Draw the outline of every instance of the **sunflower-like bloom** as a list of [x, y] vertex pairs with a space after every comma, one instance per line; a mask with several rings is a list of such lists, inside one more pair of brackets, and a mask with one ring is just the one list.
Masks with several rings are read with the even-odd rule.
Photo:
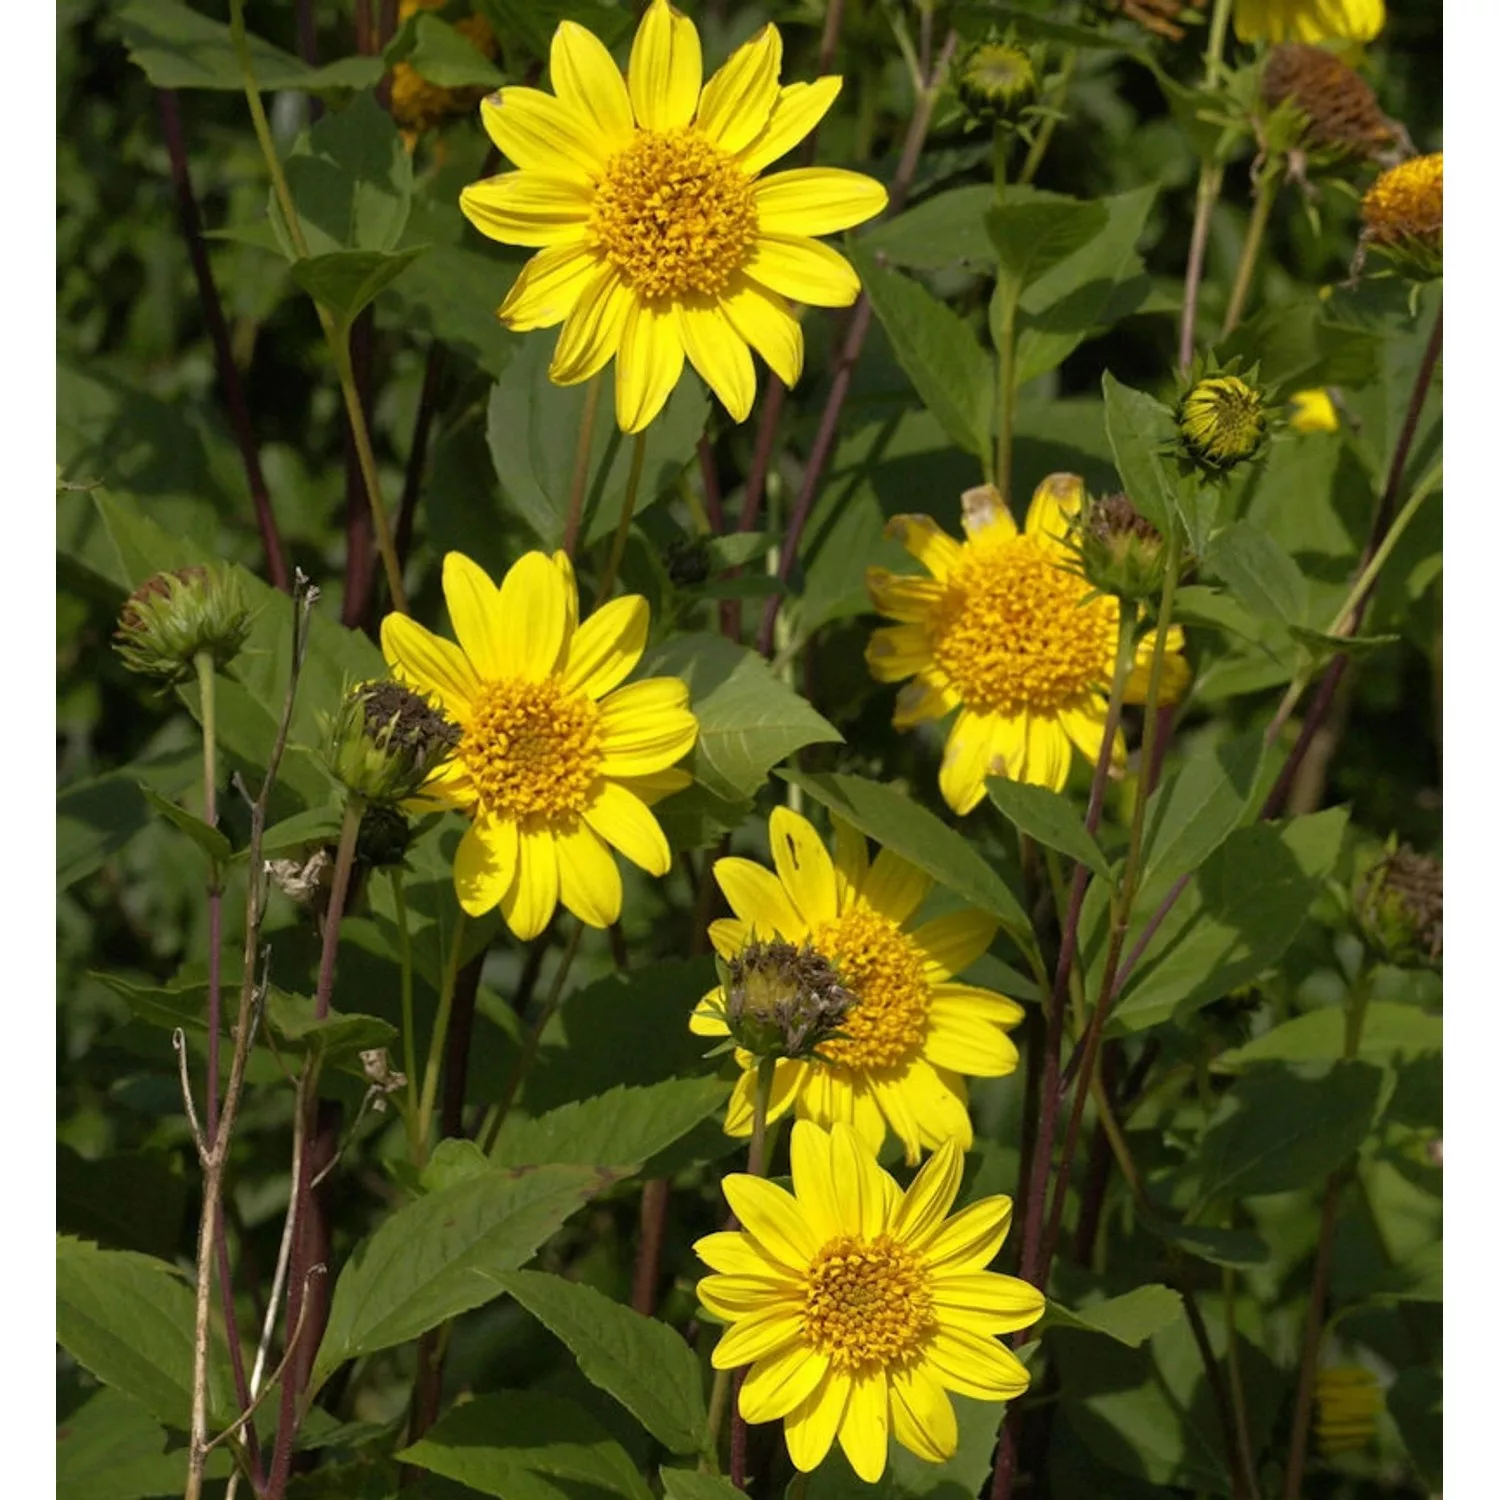
[[1029, 1373], [996, 1336], [1035, 1324], [1045, 1307], [1042, 1293], [1025, 1281], [987, 1271], [1010, 1226], [1012, 1201], [1003, 1195], [978, 1200], [950, 1218], [965, 1159], [956, 1141], [944, 1142], [903, 1193], [856, 1131], [839, 1123], [829, 1132], [799, 1120], [791, 1133], [792, 1194], [758, 1176], [726, 1176], [722, 1189], [743, 1229], [708, 1235], [693, 1247], [713, 1272], [697, 1285], [703, 1308], [731, 1324], [711, 1355], [718, 1370], [751, 1364], [738, 1398], [742, 1417], [755, 1423], [784, 1418], [789, 1457], [803, 1473], [818, 1467], [836, 1437], [855, 1472], [870, 1484], [882, 1478], [890, 1436], [926, 1461], [943, 1462], [957, 1449], [957, 1425], [947, 1390], [983, 1400], [1009, 1400], [1028, 1389]]
[[[756, 940], [785, 939], [827, 959], [855, 1001], [839, 1020], [839, 1038], [821, 1043], [816, 1058], [776, 1061], [768, 1117], [775, 1118], [790, 1110], [825, 1127], [840, 1121], [851, 1123], [874, 1150], [880, 1148], [888, 1126], [903, 1141], [908, 1162], [951, 1137], [966, 1149], [973, 1139], [963, 1075], [1001, 1077], [1017, 1067], [1017, 1049], [1005, 1033], [1024, 1017], [1016, 1001], [952, 980], [988, 949], [998, 923], [978, 910], [960, 910], [913, 927], [910, 921], [932, 888], [931, 878], [886, 849], [871, 862], [864, 837], [836, 819], [833, 858], [807, 819], [783, 807], [771, 814], [769, 829], [775, 874], [744, 858], [719, 859], [713, 872], [735, 915], [710, 924], [709, 937], [721, 959], [732, 960]], [[729, 1104], [725, 1129], [732, 1135], [751, 1133], [756, 1061], [742, 1048], [736, 1055], [743, 1071]], [[706, 995], [690, 1018], [693, 1031], [704, 1036], [727, 1036], [726, 998], [721, 988]]]
[[1292, 392], [1289, 398], [1291, 409], [1288, 421], [1292, 429], [1300, 433], [1335, 432], [1339, 429], [1339, 418], [1327, 388], [1312, 388]]
[[1317, 44], [1328, 41], [1369, 42], [1379, 34], [1385, 23], [1385, 0], [1235, 0], [1233, 16], [1236, 33], [1242, 41], [1297, 42]]
[[860, 291], [857, 277], [845, 258], [811, 237], [848, 229], [883, 211], [886, 191], [867, 175], [827, 168], [798, 168], [757, 181], [758, 173], [801, 141], [825, 114], [841, 88], [838, 76], [780, 86], [782, 42], [776, 26], [766, 26], [703, 84], [699, 37], [692, 23], [663, 0], [653, 0], [634, 39], [626, 83], [601, 41], [581, 26], [564, 20], [553, 37], [550, 62], [555, 96], [530, 88], [504, 88], [484, 102], [482, 119], [493, 141], [520, 170], [479, 181], [464, 190], [460, 207], [480, 231], [499, 242], [541, 249], [523, 269], [499, 312], [507, 327], [525, 331], [563, 324], [549, 372], [558, 385], [586, 382], [617, 356], [616, 415], [621, 430], [635, 433], [655, 418], [689, 360], [738, 422], [749, 415], [756, 389], [752, 347], [788, 386], [800, 376], [804, 343], [786, 299], [821, 306], [848, 306]]
[[[915, 678], [898, 693], [893, 723], [900, 730], [960, 710], [949, 734], [938, 781], [945, 801], [962, 816], [983, 798], [986, 778], [994, 775], [1062, 790], [1075, 747], [1092, 762], [1101, 754], [1109, 684], [1119, 641], [1119, 605], [1112, 597], [1093, 597], [1067, 541], [1082, 500], [1082, 482], [1074, 475], [1052, 475], [1036, 489], [1022, 534], [992, 490], [964, 506], [965, 542], [955, 541], [926, 516], [896, 516], [887, 528], [932, 576], [897, 575], [878, 567], [867, 571], [867, 587], [877, 610], [901, 623], [874, 631], [865, 653], [869, 670], [882, 683]], [[1161, 701], [1176, 702], [1190, 678], [1179, 627], [1168, 632]], [[1124, 692], [1127, 703], [1144, 701], [1154, 636], [1145, 635]], [[1123, 768], [1125, 749], [1117, 736], [1113, 762]]]
[[470, 558], [452, 551], [444, 559], [443, 588], [458, 644], [440, 638], [403, 614], [384, 619], [380, 638], [386, 659], [398, 677], [433, 701], [462, 731], [455, 752], [422, 787], [423, 799], [468, 811], [473, 820], [457, 850], [453, 876], [460, 905], [472, 916], [500, 907], [511, 930], [524, 941], [541, 933], [560, 902], [588, 925], [604, 928], [619, 918], [623, 888], [610, 845], [653, 876], [668, 873], [670, 847], [648, 806], [691, 780], [673, 765], [691, 749], [698, 733], [685, 682], [666, 676], [620, 686], [643, 655], [649, 623], [648, 605], [639, 595], [612, 599], [580, 625], [575, 577], [566, 554], [528, 553], [510, 568], [499, 587]]

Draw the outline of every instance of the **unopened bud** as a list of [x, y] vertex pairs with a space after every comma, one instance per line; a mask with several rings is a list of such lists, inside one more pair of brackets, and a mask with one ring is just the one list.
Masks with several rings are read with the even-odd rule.
[[1385, 854], [1366, 874], [1355, 890], [1354, 913], [1362, 937], [1389, 962], [1399, 965], [1439, 964], [1442, 954], [1442, 865], [1437, 859], [1421, 855], [1404, 845]]
[[1032, 102], [1036, 92], [1036, 75], [1031, 59], [1025, 50], [1009, 43], [990, 41], [973, 44], [956, 69], [957, 91], [962, 102], [971, 113], [980, 119], [1014, 119], [1024, 107]]
[[238, 654], [249, 631], [250, 615], [235, 574], [227, 567], [198, 565], [155, 575], [130, 595], [120, 613], [114, 644], [128, 670], [175, 684], [194, 677], [196, 658], [204, 652], [212, 658], [215, 668], [222, 668]]
[[330, 771], [348, 790], [373, 805], [393, 805], [416, 794], [432, 772], [458, 744], [462, 731], [420, 695], [400, 683], [388, 680], [360, 684], [348, 692], [331, 727], [326, 756]]
[[803, 1059], [815, 1056], [817, 1047], [841, 1034], [838, 1029], [856, 997], [841, 985], [836, 967], [807, 944], [798, 946], [779, 938], [768, 941], [754, 938], [740, 953], [728, 961], [724, 987], [727, 1025], [738, 1044], [758, 1057], [770, 1056]]
[[1266, 437], [1267, 421], [1262, 393], [1237, 375], [1221, 374], [1199, 379], [1182, 399], [1178, 414], [1179, 430], [1186, 448], [1194, 458], [1212, 469], [1227, 469], [1256, 455]]

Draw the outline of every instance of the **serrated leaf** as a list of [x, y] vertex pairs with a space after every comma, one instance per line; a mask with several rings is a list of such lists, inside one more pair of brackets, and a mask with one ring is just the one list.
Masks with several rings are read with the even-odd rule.
[[458, 89], [473, 87], [496, 89], [505, 82], [505, 76], [465, 35], [438, 15], [419, 10], [408, 16], [383, 53], [386, 64], [407, 63], [421, 77], [441, 88]]
[[703, 1446], [707, 1417], [698, 1358], [675, 1330], [614, 1301], [590, 1287], [542, 1272], [514, 1271], [493, 1278], [565, 1344], [576, 1358], [581, 1374], [616, 1399], [672, 1453], [693, 1453]]
[[[1329, 1061], [1344, 1055], [1346, 1022], [1344, 1008], [1330, 1006], [1288, 1020], [1240, 1046], [1226, 1050], [1214, 1059], [1215, 1071], [1240, 1072], [1260, 1064]], [[1372, 1001], [1367, 1005], [1360, 1037], [1359, 1057], [1366, 1061], [1386, 1063], [1427, 1053], [1441, 1053], [1443, 1042], [1443, 1018], [1406, 1004]]]
[[301, 852], [310, 845], [336, 844], [341, 830], [343, 813], [338, 805], [328, 804], [280, 820], [264, 832], [261, 847], [264, 857], [273, 858]]
[[147, 802], [154, 810], [187, 835], [215, 864], [225, 864], [232, 856], [232, 847], [227, 837], [217, 828], [212, 826], [142, 782], [139, 787]]
[[1198, 867], [1244, 819], [1265, 753], [1264, 735], [1257, 728], [1224, 744], [1189, 756], [1180, 769], [1154, 793], [1147, 805], [1141, 883], [1145, 887], [1162, 877], [1173, 879]]
[[[107, 1386], [97, 1390], [57, 1426], [55, 1500], [141, 1500], [175, 1494], [183, 1489], [187, 1475], [187, 1448], [180, 1445], [168, 1452], [168, 1433], [139, 1402], [123, 1392]], [[209, 1456], [207, 1473], [210, 1478], [226, 1477], [233, 1465], [227, 1449], [218, 1449]]]
[[678, 676], [689, 684], [692, 709], [700, 724], [697, 742], [689, 760], [683, 763], [701, 785], [716, 796], [732, 802], [750, 796], [763, 784], [770, 769], [804, 745], [842, 741], [839, 731], [772, 673], [762, 656], [716, 635], [697, 633], [675, 637], [646, 654], [637, 676]]
[[438, 1191], [492, 1170], [492, 1163], [477, 1142], [466, 1138], [448, 1138], [439, 1142], [417, 1179], [423, 1192]]
[[963, 186], [938, 193], [889, 220], [876, 225], [861, 236], [861, 244], [869, 253], [882, 255], [889, 263], [919, 270], [938, 270], [958, 262], [987, 267], [994, 264], [996, 251], [986, 228], [985, 214], [994, 201], [993, 189], [989, 184]]
[[177, 1247], [187, 1205], [188, 1182], [180, 1170], [180, 1157], [159, 1148], [117, 1152], [89, 1160], [59, 1141], [56, 1152], [56, 1211], [59, 1230], [110, 1248], [164, 1256], [172, 1254]]
[[1139, 1218], [1143, 1226], [1166, 1241], [1209, 1263], [1235, 1268], [1246, 1268], [1265, 1265], [1272, 1259], [1269, 1247], [1259, 1235], [1249, 1230], [1176, 1223], [1143, 1210]]
[[1266, 531], [1243, 522], [1233, 522], [1214, 537], [1204, 566], [1224, 581], [1241, 603], [1254, 615], [1292, 626], [1305, 622], [1308, 608], [1307, 583], [1296, 563]]
[[986, 227], [996, 251], [999, 278], [1018, 297], [1047, 271], [1088, 243], [1107, 224], [1108, 213], [1100, 200], [1038, 199], [1027, 198], [996, 203], [986, 212]]
[[1078, 861], [1108, 882], [1111, 875], [1111, 865], [1093, 836], [1089, 834], [1075, 806], [1066, 798], [1048, 788], [1013, 781], [1007, 778], [995, 777], [987, 782], [988, 794], [993, 804], [1019, 831], [1045, 846]]
[[317, 1389], [339, 1365], [362, 1354], [406, 1342], [453, 1316], [493, 1299], [496, 1287], [479, 1274], [517, 1268], [593, 1193], [606, 1184], [610, 1175], [578, 1167], [549, 1166], [509, 1171], [494, 1169], [431, 1193], [399, 1209], [356, 1248], [335, 1286], [327, 1328], [312, 1375], [311, 1389]]
[[742, 1493], [724, 1477], [697, 1471], [663, 1466], [659, 1472], [666, 1500], [733, 1500]]
[[1341, 654], [1358, 658], [1400, 643], [1401, 637], [1397, 634], [1354, 636], [1335, 635], [1297, 624], [1288, 626], [1291, 637], [1310, 650], [1316, 663]]
[[645, 1087], [620, 1086], [593, 1097], [574, 1101], [534, 1118], [508, 1118], [496, 1146], [493, 1158], [497, 1166], [510, 1167], [557, 1163], [636, 1170], [727, 1102], [729, 1086], [715, 1077], [671, 1079]]
[[973, 331], [952, 310], [915, 281], [880, 266], [870, 254], [852, 246], [849, 251], [875, 313], [879, 317], [898, 360], [923, 401], [955, 444], [986, 461], [992, 447], [995, 394], [993, 361], [981, 348]]
[[1033, 942], [1030, 924], [1016, 897], [967, 840], [932, 813], [893, 788], [852, 775], [840, 773], [816, 774], [782, 771], [782, 776], [882, 846], [901, 856], [977, 908], [996, 917], [1003, 929], [1025, 947]]
[[337, 251], [292, 261], [289, 270], [294, 280], [316, 301], [328, 310], [341, 325], [348, 326], [362, 310], [397, 279], [428, 247], [416, 246], [393, 252], [360, 250]]
[[631, 1500], [651, 1500], [650, 1492], [629, 1456], [586, 1411], [563, 1398], [529, 1391], [512, 1390], [474, 1399], [452, 1409], [421, 1440], [396, 1456], [400, 1459], [502, 1500], [576, 1500], [601, 1492]]
[[1182, 1316], [1182, 1298], [1180, 1293], [1163, 1285], [1151, 1284], [1135, 1288], [1123, 1295], [1103, 1300], [1078, 1309], [1069, 1309], [1054, 1301], [1048, 1301], [1045, 1317], [1046, 1326], [1059, 1326], [1099, 1333], [1130, 1347], [1137, 1348], [1158, 1331]]
[[265, 1013], [267, 1023], [290, 1051], [317, 1054], [330, 1063], [352, 1060], [361, 1051], [388, 1046], [396, 1040], [397, 1032], [392, 1025], [374, 1016], [332, 1011], [322, 1019], [316, 1018], [314, 1001], [309, 997], [273, 990], [267, 994]]
[[1106, 431], [1122, 486], [1137, 510], [1165, 536], [1177, 512], [1177, 481], [1165, 452], [1176, 439], [1176, 424], [1171, 412], [1157, 400], [1116, 380], [1107, 370], [1102, 379]]

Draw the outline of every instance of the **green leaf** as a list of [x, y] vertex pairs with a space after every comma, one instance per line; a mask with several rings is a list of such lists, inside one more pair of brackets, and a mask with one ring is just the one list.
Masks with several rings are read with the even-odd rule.
[[[373, 92], [364, 92], [341, 111], [326, 113], [298, 143], [284, 163], [285, 175], [309, 254], [315, 259], [337, 251], [396, 251], [410, 211], [413, 181], [411, 159], [389, 114], [377, 103]], [[296, 253], [275, 193], [271, 195], [270, 218], [287, 259], [295, 260]]]
[[107, 859], [153, 822], [152, 810], [142, 791], [148, 780], [158, 794], [170, 797], [181, 795], [201, 780], [201, 751], [195, 745], [149, 758], [61, 790], [57, 799], [56, 846], [58, 891], [64, 890], [96, 871]]
[[816, 774], [782, 771], [782, 776], [873, 840], [918, 867], [973, 906], [996, 917], [1003, 929], [1025, 948], [1033, 942], [1030, 924], [1016, 897], [963, 836], [905, 794], [892, 787], [846, 773]]
[[388, 66], [405, 61], [424, 79], [442, 88], [459, 89], [471, 87], [498, 88], [506, 81], [504, 76], [464, 34], [438, 16], [426, 11], [418, 11], [408, 17], [384, 51], [384, 58]]
[[992, 777], [987, 782], [989, 799], [1017, 829], [1043, 845], [1082, 863], [1106, 881], [1110, 880], [1110, 863], [1095, 839], [1087, 830], [1075, 806], [1065, 797], [1045, 787], [1016, 782], [1004, 777]]
[[[127, 1391], [161, 1422], [185, 1431], [189, 1426], [193, 1369], [194, 1294], [172, 1264], [133, 1252], [101, 1249], [85, 1241], [59, 1235], [56, 1260], [57, 1341], [105, 1384]], [[210, 1359], [210, 1406], [214, 1412], [227, 1416], [229, 1384], [221, 1349], [214, 1349]]]
[[1291, 624], [1288, 629], [1293, 639], [1310, 650], [1315, 662], [1321, 662], [1335, 655], [1344, 654], [1353, 657], [1362, 657], [1399, 643], [1402, 637], [1398, 634], [1388, 634], [1357, 636], [1335, 635], [1297, 624]]
[[170, 799], [161, 795], [145, 783], [140, 783], [140, 789], [148, 804], [158, 813], [183, 832], [204, 851], [210, 860], [217, 864], [227, 863], [232, 858], [233, 851], [228, 838], [217, 828], [211, 826]]
[[900, 364], [910, 378], [922, 402], [931, 411], [954, 443], [987, 462], [992, 448], [995, 395], [993, 361], [981, 348], [973, 331], [951, 309], [915, 281], [880, 266], [873, 257], [856, 246], [848, 249], [874, 310], [884, 328]]
[[[1306, 920], [1313, 902], [1325, 887], [1338, 856], [1348, 818], [1347, 808], [1335, 808], [1278, 826], [1263, 824], [1237, 829], [1206, 860], [1165, 917], [1115, 1009], [1110, 1024], [1115, 1031], [1132, 1032], [1186, 1015], [1258, 976], [1285, 952]], [[1159, 878], [1141, 892], [1124, 949], [1129, 954], [1170, 883]], [[1103, 965], [1101, 933], [1090, 931], [1090, 964]]]
[[1108, 223], [1108, 212], [1100, 200], [1080, 201], [1061, 198], [1029, 199], [996, 203], [986, 212], [986, 226], [995, 249], [1000, 282], [1008, 284], [1012, 295], [1019, 296], [1049, 270], [1092, 240]]
[[1107, 370], [1102, 381], [1106, 430], [1121, 484], [1137, 510], [1164, 535], [1168, 532], [1177, 513], [1177, 479], [1166, 454], [1178, 435], [1173, 413], [1149, 395], [1118, 382]]
[[1154, 793], [1147, 805], [1141, 883], [1145, 888], [1162, 879], [1171, 880], [1200, 866], [1244, 819], [1265, 753], [1264, 736], [1258, 729], [1190, 756], [1178, 771]]
[[59, 1229], [109, 1248], [135, 1251], [167, 1257], [176, 1251], [187, 1205], [188, 1187], [176, 1154], [158, 1149], [118, 1152], [90, 1160], [60, 1142], [56, 1154], [56, 1215]]
[[610, 1181], [610, 1174], [577, 1167], [549, 1166], [511, 1171], [493, 1170], [431, 1193], [399, 1209], [355, 1250], [335, 1286], [326, 1333], [314, 1368], [311, 1389], [317, 1389], [339, 1365], [362, 1354], [403, 1343], [454, 1316], [491, 1300], [496, 1289], [480, 1272], [499, 1272], [520, 1266], [589, 1196]]
[[[393, 313], [407, 330], [425, 333], [468, 358], [494, 380], [504, 376], [524, 336], [509, 332], [496, 315], [513, 282], [518, 268], [488, 252], [436, 242], [390, 287], [388, 301]], [[435, 496], [430, 490], [424, 501]]]
[[310, 845], [337, 844], [342, 824], [342, 808], [331, 803], [280, 820], [265, 831], [262, 838], [262, 855], [271, 858], [300, 853]]
[[[1329, 1061], [1343, 1056], [1345, 1041], [1345, 1014], [1342, 1007], [1327, 1006], [1284, 1022], [1244, 1045], [1222, 1052], [1214, 1061], [1215, 1070], [1238, 1073], [1258, 1064]], [[1362, 1060], [1386, 1064], [1427, 1053], [1441, 1053], [1443, 1041], [1442, 1016], [1430, 1014], [1408, 1004], [1374, 1001], [1367, 1004], [1358, 1053]]]
[[484, 1493], [508, 1500], [581, 1500], [600, 1491], [632, 1500], [651, 1500], [650, 1492], [628, 1454], [587, 1412], [562, 1398], [530, 1391], [510, 1390], [457, 1405], [420, 1440], [396, 1457]]
[[379, 1018], [367, 1015], [333, 1012], [321, 1019], [315, 1018], [315, 1002], [311, 998], [272, 989], [266, 999], [266, 1021], [286, 1048], [292, 1052], [314, 1054], [331, 1063], [356, 1061], [358, 1052], [391, 1045], [398, 1035], [395, 1028]]
[[[144, 71], [152, 84], [158, 88], [242, 91], [244, 86], [229, 27], [176, 0], [132, 0], [120, 9], [117, 22], [131, 60]], [[379, 57], [350, 57], [314, 70], [294, 56], [251, 34], [247, 39], [257, 84], [263, 90], [298, 89], [316, 93], [369, 87], [378, 82], [386, 67]]]
[[872, 254], [882, 255], [889, 263], [917, 270], [937, 271], [955, 263], [986, 267], [994, 264], [996, 252], [985, 222], [985, 213], [994, 204], [994, 189], [987, 183], [956, 188], [930, 196], [915, 207], [871, 228], [861, 236], [860, 245]]
[[1243, 605], [1255, 616], [1293, 625], [1305, 623], [1308, 607], [1307, 583], [1295, 562], [1266, 531], [1243, 522], [1233, 522], [1215, 536], [1205, 560], [1206, 569], [1221, 578]]
[[493, 1278], [570, 1349], [583, 1376], [622, 1404], [654, 1437], [673, 1453], [695, 1453], [703, 1446], [707, 1417], [698, 1358], [675, 1330], [614, 1301], [590, 1287], [542, 1272], [514, 1271]]
[[1396, 1425], [1409, 1457], [1431, 1494], [1440, 1494], [1443, 1488], [1444, 1424], [1443, 1420], [1442, 1377], [1431, 1369], [1407, 1368], [1399, 1371], [1386, 1394], [1386, 1405]]
[[693, 1470], [663, 1466], [659, 1472], [666, 1500], [734, 1500], [742, 1493], [726, 1478], [719, 1475], [703, 1473]]
[[396, 280], [428, 247], [418, 245], [395, 252], [364, 250], [337, 251], [292, 261], [290, 273], [299, 286], [332, 314], [337, 322], [347, 327], [363, 309]]
[[493, 1167], [490, 1159], [475, 1141], [465, 1138], [448, 1138], [439, 1142], [419, 1176], [420, 1187], [425, 1192], [438, 1191], [490, 1171]]
[[760, 654], [705, 632], [678, 636], [649, 651], [638, 670], [638, 677], [678, 676], [688, 683], [700, 734], [686, 766], [701, 785], [716, 796], [732, 802], [752, 795], [765, 781], [770, 768], [806, 744], [842, 742], [838, 731], [773, 673]]
[[508, 1117], [494, 1151], [495, 1165], [510, 1168], [553, 1163], [637, 1170], [727, 1102], [728, 1085], [715, 1076], [669, 1080], [643, 1087], [618, 1086], [595, 1096], [568, 1103], [534, 1118]]
[[[187, 1449], [181, 1445], [167, 1452], [168, 1433], [139, 1402], [123, 1392], [107, 1386], [99, 1389], [57, 1426], [55, 1500], [148, 1500], [152, 1497], [174, 1495], [183, 1489], [187, 1475]], [[218, 1449], [208, 1457], [209, 1478], [224, 1478], [233, 1465], [227, 1449]]]
[[487, 14], [501, 35], [513, 34], [522, 39], [533, 57], [546, 58], [558, 24], [565, 19], [575, 22], [592, 32], [610, 48], [632, 28], [633, 16], [629, 7], [616, 0], [478, 0], [478, 8]]
[[1372, 1125], [1381, 1092], [1382, 1070], [1364, 1063], [1339, 1061], [1324, 1077], [1308, 1078], [1279, 1065], [1253, 1069], [1230, 1089], [1205, 1133], [1200, 1150], [1201, 1171], [1200, 1202], [1276, 1193], [1319, 1184], [1357, 1150]]
[[1135, 1288], [1127, 1293], [1072, 1310], [1048, 1300], [1044, 1326], [1059, 1326], [1100, 1333], [1130, 1347], [1137, 1348], [1158, 1331], [1182, 1316], [1182, 1298], [1180, 1293], [1160, 1284], [1150, 1284]]
[[1144, 1227], [1168, 1242], [1209, 1263], [1236, 1268], [1246, 1268], [1266, 1265], [1271, 1259], [1270, 1248], [1260, 1236], [1248, 1230], [1174, 1223], [1147, 1212], [1142, 1212], [1139, 1217]]
[[740, 566], [762, 556], [769, 550], [775, 539], [771, 534], [764, 532], [734, 532], [727, 535], [708, 538], [705, 550], [714, 571]]

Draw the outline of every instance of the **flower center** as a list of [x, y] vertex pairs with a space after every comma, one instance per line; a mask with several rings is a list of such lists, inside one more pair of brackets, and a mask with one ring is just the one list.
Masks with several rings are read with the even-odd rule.
[[841, 1370], [896, 1365], [917, 1351], [935, 1323], [925, 1267], [905, 1245], [884, 1234], [872, 1241], [845, 1236], [825, 1244], [808, 1265], [802, 1331], [809, 1344]]
[[931, 623], [932, 656], [958, 688], [966, 705], [976, 711], [1011, 716], [1026, 712], [1050, 713], [1070, 705], [1110, 678], [1118, 631], [1118, 604], [1105, 596], [1083, 604], [1090, 585], [1052, 560], [1030, 538], [1018, 537], [988, 548], [972, 549], [953, 573]]
[[646, 302], [694, 293], [716, 295], [747, 257], [758, 223], [751, 181], [728, 156], [695, 131], [689, 129], [664, 133], [643, 131], [610, 161], [596, 190], [590, 228], [608, 259]]
[[554, 679], [534, 681], [511, 679], [488, 683], [457, 752], [474, 780], [484, 809], [517, 818], [537, 814], [551, 818], [579, 813], [587, 805], [602, 757], [597, 708], [589, 698], [564, 692]]
[[822, 1043], [818, 1054], [835, 1065], [864, 1070], [899, 1068], [919, 1051], [926, 1033], [929, 993], [920, 950], [894, 923], [862, 904], [852, 907], [814, 933], [812, 946], [835, 964], [841, 985], [857, 998], [838, 1024], [845, 1036]]

